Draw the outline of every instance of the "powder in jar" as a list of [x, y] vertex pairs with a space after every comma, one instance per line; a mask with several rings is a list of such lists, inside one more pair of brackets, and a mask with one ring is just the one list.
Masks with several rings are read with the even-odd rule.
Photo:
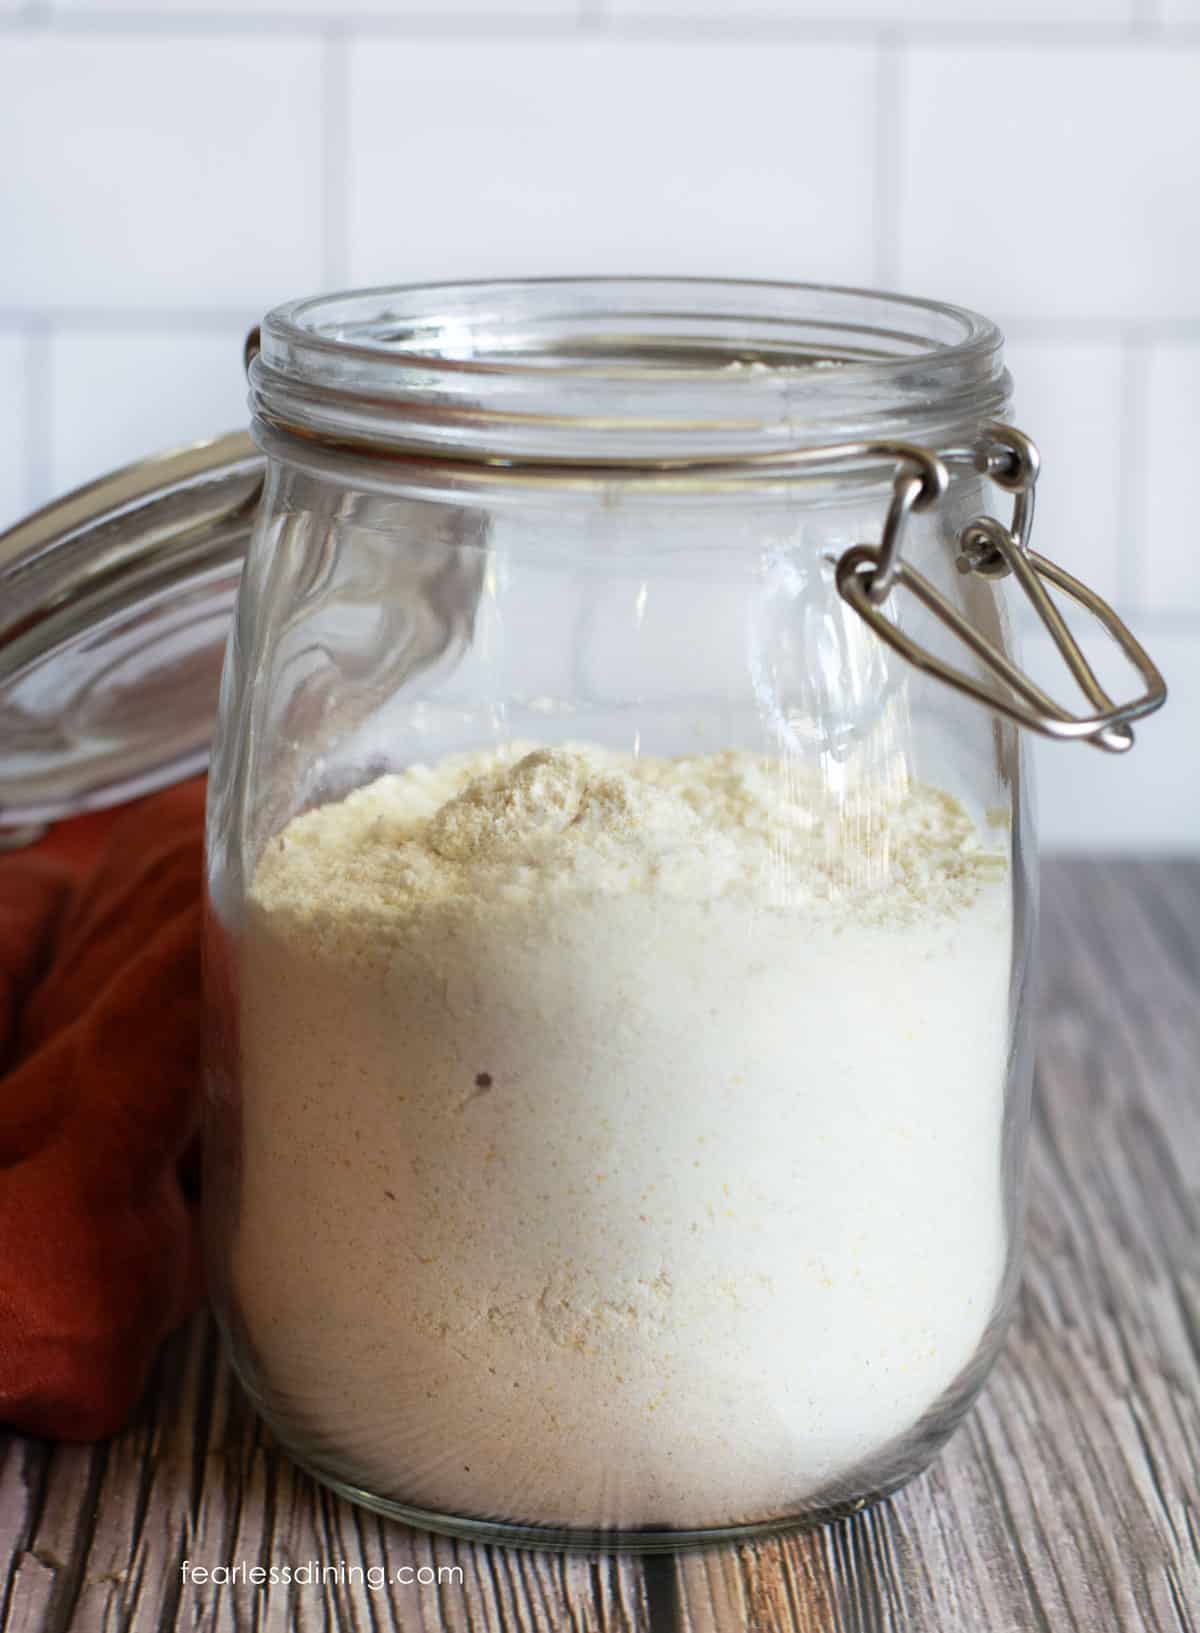
[[445, 1513], [563, 1526], [713, 1527], [785, 1516], [915, 1424], [971, 1361], [996, 1302], [1007, 1253], [1001, 1175], [1011, 921], [1008, 865], [948, 794], [914, 787], [888, 804], [834, 805], [767, 758], [735, 752], [667, 760], [583, 748], [513, 748], [412, 768], [295, 819], [265, 848], [254, 877], [241, 946], [242, 1198], [231, 1251], [232, 1287], [260, 1391], [277, 1421], [315, 1464], [379, 1495]]

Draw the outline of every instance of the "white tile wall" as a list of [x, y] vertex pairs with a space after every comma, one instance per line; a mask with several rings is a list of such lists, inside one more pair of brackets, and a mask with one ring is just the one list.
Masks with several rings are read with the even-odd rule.
[[4, 219], [18, 224], [0, 257], [0, 303], [16, 306], [110, 307], [136, 311], [161, 307], [238, 305], [270, 301], [282, 290], [319, 284], [322, 274], [321, 46], [304, 39], [73, 37], [40, 33], [0, 39], [0, 150], [10, 157], [4, 168]]
[[[1055, 851], [1089, 849], [1120, 851], [1134, 846], [1147, 851], [1194, 852], [1200, 848], [1200, 762], [1195, 724], [1200, 710], [1200, 641], [1195, 630], [1143, 619], [1138, 631], [1158, 663], [1170, 689], [1167, 709], [1136, 727], [1136, 744], [1127, 755], [1112, 755], [1087, 747], [1038, 741], [1034, 750], [1039, 828], [1044, 849]], [[1039, 673], [1053, 673], [1056, 665], [1048, 636], [1027, 642]]]
[[315, 17], [337, 20], [339, 12], [350, 11], [357, 17], [411, 17], [436, 18], [439, 14], [458, 13], [483, 18], [491, 16], [578, 19], [582, 0], [353, 0], [351, 5], [339, 5], [338, 0], [55, 0], [56, 9], [66, 15], [144, 14], [191, 19], [198, 16], [245, 17], [250, 13], [264, 16]]
[[1019, 417], [1046, 455], [1037, 541], [1130, 611], [1174, 685], [1170, 712], [1145, 726], [1135, 759], [1115, 761], [1081, 748], [1038, 747], [1045, 829], [1052, 844], [1199, 846], [1200, 604], [1196, 513], [1200, 390], [1200, 0], [684, 0], [0, 0], [0, 221], [0, 527], [32, 503], [146, 449], [222, 429], [242, 416], [240, 345], [244, 323], [278, 299], [355, 280], [631, 267], [882, 282], [983, 307], [1009, 329]]
[[0, 516], [11, 517], [20, 514], [34, 499], [30, 477], [29, 416], [27, 386], [29, 341], [23, 332], [0, 333]]
[[1149, 316], [1187, 320], [1197, 315], [1200, 202], [1197, 167], [1197, 91], [1200, 86], [1200, 49], [1130, 42], [1115, 46], [915, 47], [906, 71], [898, 267], [905, 286], [949, 295], [997, 314], [1071, 323], [1081, 318], [1141, 320]]
[[736, 272], [748, 266], [782, 277], [799, 274], [844, 280], [872, 260], [874, 223], [870, 176], [875, 133], [870, 118], [846, 119], [846, 109], [869, 108], [874, 91], [875, 53], [868, 47], [729, 44], [718, 50], [690, 43], [518, 42], [483, 44], [391, 40], [356, 44], [350, 61], [350, 274], [356, 283], [445, 276], [466, 265], [483, 275], [654, 270]]
[[770, 18], [836, 20], [864, 18], [874, 22], [904, 25], [925, 22], [949, 22], [957, 25], [994, 27], [996, 23], [1094, 23], [1098, 21], [1128, 21], [1134, 10], [1135, 0], [1005, 0], [1002, 7], [993, 0], [609, 0], [611, 14], [625, 18], [664, 17], [720, 17], [724, 22], [753, 18]]
[[1198, 340], [1183, 344], [1152, 346], [1146, 358], [1145, 458], [1142, 465], [1137, 516], [1144, 539], [1155, 541], [1146, 558], [1144, 588], [1146, 603], [1162, 609], [1185, 610], [1200, 617], [1200, 344]]
[[56, 329], [49, 343], [49, 389], [52, 408], [51, 480], [56, 490], [65, 491], [152, 450], [209, 436], [246, 424], [246, 385], [241, 354], [249, 322], [231, 322], [188, 333], [176, 325], [139, 333], [120, 328], [103, 334]]
[[1107, 600], [1119, 600], [1123, 591], [1121, 554], [1123, 526], [1121, 507], [1124, 356], [1120, 341], [1075, 342], [1051, 340], [1009, 342], [1006, 351], [1014, 382], [1014, 422], [1033, 437], [1042, 456], [1035, 517], [1035, 535], [1038, 549], [1093, 585]]

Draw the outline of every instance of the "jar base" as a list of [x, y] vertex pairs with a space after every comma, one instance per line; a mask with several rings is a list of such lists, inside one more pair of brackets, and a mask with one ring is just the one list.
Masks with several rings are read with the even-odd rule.
[[856, 1479], [853, 1471], [842, 1477], [842, 1496], [827, 1487], [793, 1513], [737, 1525], [679, 1529], [567, 1527], [472, 1517], [424, 1507], [372, 1491], [323, 1466], [319, 1452], [314, 1456], [293, 1424], [280, 1422], [271, 1404], [255, 1386], [253, 1368], [225, 1322], [217, 1315], [226, 1358], [248, 1401], [269, 1430], [280, 1452], [318, 1483], [356, 1506], [418, 1529], [464, 1541], [554, 1553], [673, 1554], [744, 1543], [805, 1532], [861, 1512], [902, 1489], [930, 1466], [970, 1409], [995, 1356], [1011, 1303], [1011, 1289], [989, 1326], [989, 1339], [954, 1386], [894, 1447], [874, 1479]]
[[288, 1448], [282, 1448], [292, 1462], [324, 1487], [360, 1507], [415, 1528], [461, 1541], [556, 1553], [577, 1552], [650, 1555], [680, 1553], [756, 1541], [810, 1530], [855, 1514], [892, 1495], [922, 1471], [923, 1465], [871, 1493], [838, 1503], [824, 1505], [793, 1515], [747, 1525], [693, 1530], [594, 1530], [546, 1527], [477, 1519], [431, 1511], [378, 1495], [336, 1477]]

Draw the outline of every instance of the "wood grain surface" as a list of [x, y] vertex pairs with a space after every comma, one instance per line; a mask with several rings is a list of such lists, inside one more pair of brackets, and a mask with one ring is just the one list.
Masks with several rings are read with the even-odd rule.
[[[435, 1540], [357, 1510], [320, 1489], [278, 1455], [231, 1382], [207, 1320], [199, 1319], [168, 1347], [137, 1423], [106, 1446], [70, 1449], [9, 1436], [0, 1449], [0, 1629], [13, 1633], [191, 1630], [451, 1630], [455, 1633], [794, 1633], [962, 1629], [977, 1633], [1199, 1633], [1200, 1610], [1200, 863], [1054, 862], [1044, 869], [1041, 1025], [1026, 1278], [1014, 1330], [980, 1403], [932, 1470], [893, 1499], [840, 1524], [777, 1542], [675, 1558], [554, 1557]], [[184, 1583], [180, 1563], [253, 1564], [454, 1568], [462, 1581], [283, 1587]]]

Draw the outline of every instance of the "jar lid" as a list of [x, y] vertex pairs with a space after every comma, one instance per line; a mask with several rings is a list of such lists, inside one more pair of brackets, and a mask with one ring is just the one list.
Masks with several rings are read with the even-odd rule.
[[246, 431], [239, 431], [140, 460], [56, 500], [0, 535], [0, 829], [14, 829], [108, 806], [152, 791], [203, 769], [208, 759], [225, 640], [263, 480], [264, 460]]

